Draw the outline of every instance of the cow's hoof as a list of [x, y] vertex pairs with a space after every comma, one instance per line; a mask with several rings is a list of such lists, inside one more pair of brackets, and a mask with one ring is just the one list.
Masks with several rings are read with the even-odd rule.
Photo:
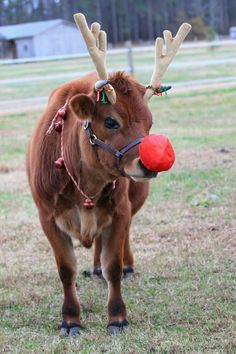
[[129, 266], [125, 267], [123, 269], [123, 275], [125, 279], [130, 278], [132, 278], [134, 275], [134, 271], [133, 267]]
[[124, 321], [119, 321], [113, 322], [108, 325], [108, 332], [112, 335], [116, 335], [118, 334], [129, 326], [129, 324], [127, 320], [122, 320]]
[[101, 279], [105, 279], [103, 277], [102, 270], [99, 268], [95, 268], [93, 271], [93, 275], [94, 275], [100, 278]]
[[81, 332], [81, 327], [80, 325], [75, 323], [71, 323], [69, 324], [64, 321], [63, 321], [60, 328], [60, 336], [65, 337], [73, 337], [79, 335]]
[[84, 277], [85, 278], [91, 278], [91, 271], [89, 270], [84, 270], [82, 273], [82, 274]]

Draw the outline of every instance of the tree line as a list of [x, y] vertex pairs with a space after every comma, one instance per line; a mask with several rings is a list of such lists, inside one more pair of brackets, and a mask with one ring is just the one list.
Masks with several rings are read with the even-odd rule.
[[166, 28], [170, 29], [174, 34], [182, 22], [187, 21], [191, 23], [194, 29], [191, 32], [191, 36], [201, 39], [219, 34], [228, 34], [228, 30], [230, 26], [236, 25], [236, 0], [132, 0], [0, 0], [0, 26], [21, 23], [61, 18], [66, 20], [73, 21], [72, 14], [76, 12], [83, 12], [86, 16], [89, 23], [96, 21], [100, 22], [103, 28], [108, 34], [108, 40], [112, 43], [122, 43], [127, 40], [131, 40], [134, 42], [152, 40]]

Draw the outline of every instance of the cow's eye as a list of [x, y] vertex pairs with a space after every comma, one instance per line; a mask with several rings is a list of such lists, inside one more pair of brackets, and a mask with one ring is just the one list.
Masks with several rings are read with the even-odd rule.
[[118, 129], [120, 126], [118, 122], [114, 119], [110, 117], [106, 117], [104, 121], [104, 124], [106, 128], [111, 129]]

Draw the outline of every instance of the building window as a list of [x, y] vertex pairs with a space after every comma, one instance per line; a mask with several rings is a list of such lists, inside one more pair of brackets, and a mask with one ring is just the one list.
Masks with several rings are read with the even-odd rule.
[[28, 45], [26, 44], [25, 43], [23, 47], [25, 52], [29, 51], [28, 50]]

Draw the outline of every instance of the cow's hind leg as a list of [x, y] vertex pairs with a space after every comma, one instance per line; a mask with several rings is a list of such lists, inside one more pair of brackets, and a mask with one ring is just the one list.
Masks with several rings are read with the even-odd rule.
[[123, 274], [125, 278], [127, 278], [131, 277], [134, 273], [134, 259], [130, 244], [130, 236], [128, 232], [126, 239], [125, 240], [124, 248], [123, 265]]
[[[134, 274], [134, 260], [133, 255], [130, 244], [129, 234], [128, 234], [125, 241], [124, 247], [123, 268], [123, 274], [126, 279]], [[99, 278], [103, 278], [102, 274], [101, 263], [101, 257], [102, 243], [101, 236], [97, 236], [95, 239], [94, 246], [94, 251], [93, 270], [93, 274], [99, 277]]]
[[62, 282], [64, 291], [64, 300], [62, 308], [62, 315], [63, 319], [60, 334], [64, 336], [74, 336], [80, 333], [80, 306], [78, 298], [76, 292], [76, 277], [77, 269], [76, 258], [74, 252], [73, 245], [70, 237], [59, 229], [54, 220], [48, 221], [47, 217], [41, 214], [40, 219], [41, 223], [44, 231], [47, 236], [50, 243], [53, 249], [60, 278]]
[[102, 278], [101, 261], [100, 259], [101, 257], [102, 242], [101, 237], [99, 234], [95, 239], [94, 244], [94, 252], [93, 269], [93, 274], [101, 278]]

